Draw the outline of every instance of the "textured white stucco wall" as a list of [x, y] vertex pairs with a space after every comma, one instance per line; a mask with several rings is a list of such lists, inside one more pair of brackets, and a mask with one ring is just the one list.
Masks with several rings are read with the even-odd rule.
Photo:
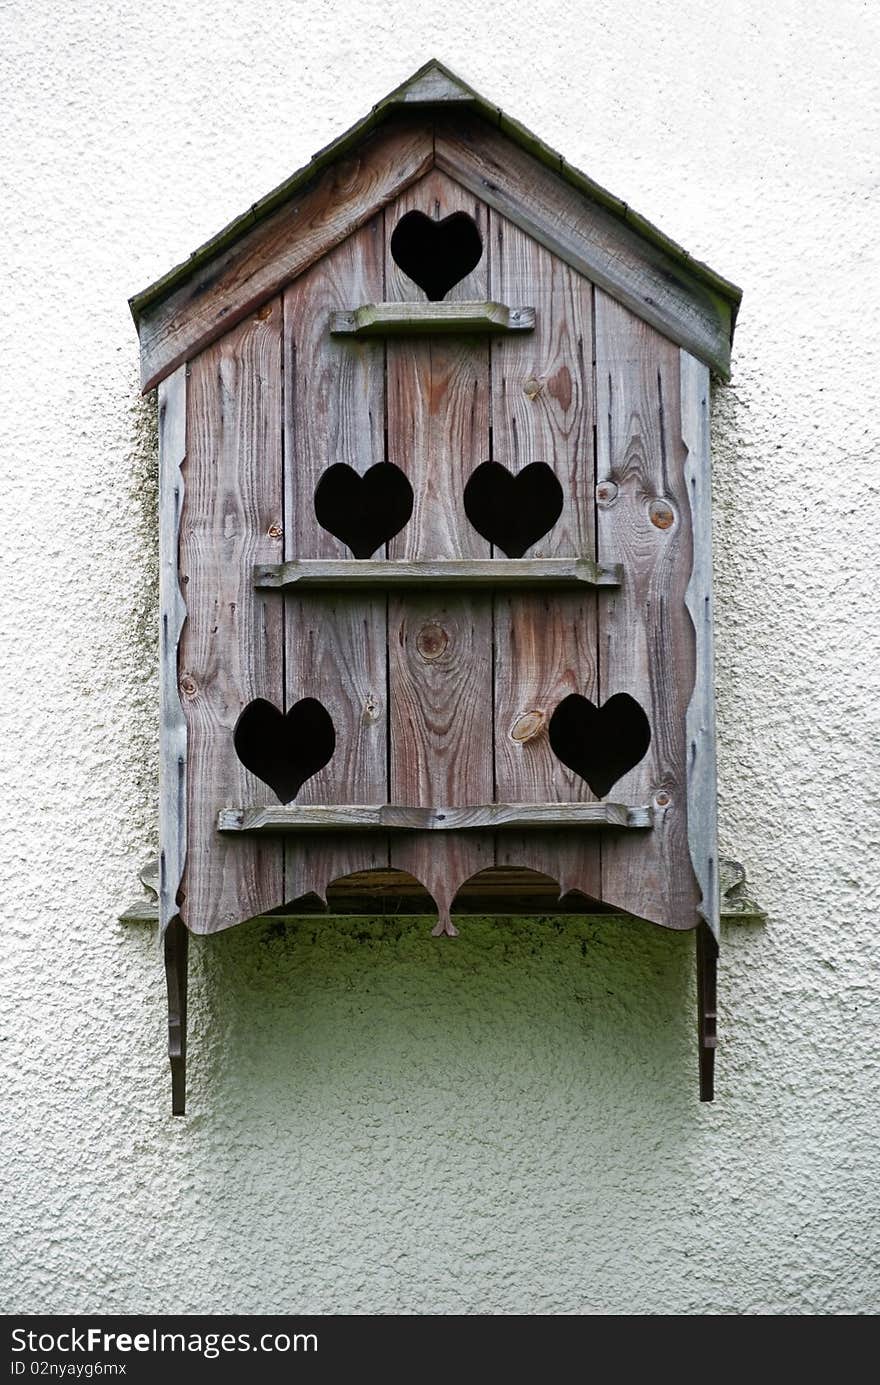
[[[0, 6], [0, 86], [7, 157], [0, 175], [3, 598], [0, 877], [4, 1130], [0, 1308], [6, 1311], [227, 1311], [757, 1314], [867, 1313], [878, 1308], [877, 975], [878, 886], [878, 643], [880, 363], [875, 319], [880, 278], [878, 8], [857, 0], [593, 3], [264, 0], [256, 7], [174, 0], [22, 0]], [[732, 384], [716, 396], [715, 464], [722, 846], [745, 860], [769, 923], [725, 931], [717, 1103], [700, 1107], [696, 1095], [691, 938], [653, 930], [515, 921], [469, 925], [455, 945], [437, 945], [419, 924], [305, 925], [280, 937], [247, 927], [193, 948], [190, 1116], [169, 1118], [161, 969], [149, 931], [117, 924], [156, 836], [155, 417], [136, 392], [136, 340], [125, 301], [289, 173], [434, 53], [745, 290]]]

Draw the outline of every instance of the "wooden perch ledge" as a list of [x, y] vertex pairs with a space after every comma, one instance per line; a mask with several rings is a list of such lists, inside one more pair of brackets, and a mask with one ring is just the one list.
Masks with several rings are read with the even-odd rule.
[[291, 831], [456, 831], [472, 829], [515, 830], [532, 827], [555, 828], [650, 828], [653, 824], [653, 810], [649, 807], [631, 807], [614, 803], [534, 803], [530, 804], [490, 804], [472, 807], [445, 807], [421, 808], [392, 805], [294, 805], [253, 808], [228, 808], [220, 810], [217, 824], [219, 832], [273, 833]]
[[405, 301], [368, 304], [349, 310], [330, 312], [330, 330], [332, 335], [379, 336], [442, 333], [503, 333], [534, 330], [536, 317], [534, 307], [509, 307], [501, 303], [488, 301], [442, 301], [438, 302]]
[[280, 564], [257, 564], [254, 569], [254, 585], [260, 589], [310, 588], [315, 590], [341, 588], [390, 588], [461, 587], [466, 588], [617, 587], [623, 578], [620, 564], [600, 565], [590, 558], [505, 558], [426, 560], [342, 559], [299, 559]]

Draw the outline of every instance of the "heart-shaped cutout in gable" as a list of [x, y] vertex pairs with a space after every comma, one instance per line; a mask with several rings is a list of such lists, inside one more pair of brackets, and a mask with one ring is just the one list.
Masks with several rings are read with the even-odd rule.
[[612, 695], [600, 708], [580, 694], [570, 694], [557, 705], [549, 724], [550, 746], [559, 759], [585, 781], [596, 796], [602, 799], [619, 779], [642, 760], [650, 745], [651, 731], [647, 716], [638, 702], [626, 692]]
[[323, 473], [316, 488], [314, 502], [316, 516], [321, 526], [345, 544], [357, 558], [369, 558], [380, 547], [404, 528], [411, 516], [413, 508], [413, 493], [411, 485], [404, 473], [393, 463], [383, 462], [376, 464], [361, 475], [346, 463], [335, 464]]
[[415, 210], [404, 215], [395, 227], [390, 244], [392, 258], [402, 271], [424, 291], [430, 301], [439, 301], [477, 266], [482, 256], [483, 246], [479, 231], [472, 217], [463, 212], [454, 213], [439, 221], [434, 221], [423, 213]]
[[335, 750], [336, 736], [332, 720], [324, 705], [314, 698], [305, 698], [294, 704], [284, 715], [269, 701], [259, 698], [250, 702], [241, 713], [234, 729], [234, 746], [239, 759], [249, 771], [269, 786], [283, 804], [290, 803], [304, 783], [329, 762]]
[[553, 528], [562, 513], [564, 496], [561, 484], [548, 464], [541, 462], [531, 463], [516, 475], [511, 474], [506, 467], [496, 461], [486, 461], [476, 468], [469, 478], [464, 491], [464, 507], [468, 518], [476, 530], [509, 557], [518, 558]]

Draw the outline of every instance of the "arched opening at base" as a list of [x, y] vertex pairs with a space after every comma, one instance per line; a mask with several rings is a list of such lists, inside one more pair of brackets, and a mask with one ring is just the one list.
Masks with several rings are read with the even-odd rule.
[[[552, 877], [527, 867], [496, 866], [484, 869], [463, 882], [455, 893], [450, 912], [456, 916], [479, 915], [614, 914], [620, 911], [599, 900], [572, 890], [560, 898], [558, 884]], [[438, 907], [428, 889], [408, 872], [387, 868], [351, 872], [329, 883], [326, 890], [326, 903], [315, 893], [309, 893], [274, 909], [271, 913], [290, 915], [420, 914], [436, 916]]]

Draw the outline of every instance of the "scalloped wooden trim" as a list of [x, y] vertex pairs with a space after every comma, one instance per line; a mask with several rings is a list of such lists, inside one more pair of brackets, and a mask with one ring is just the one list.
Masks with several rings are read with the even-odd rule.
[[[744, 865], [736, 860], [721, 855], [719, 862], [720, 894], [720, 919], [726, 924], [749, 923], [763, 923], [768, 915], [750, 894]], [[138, 874], [145, 889], [153, 898], [140, 898], [132, 902], [119, 917], [121, 923], [152, 925], [158, 923], [158, 858], [154, 857], [144, 865]], [[255, 916], [264, 922], [277, 922], [279, 918], [297, 921], [309, 915], [301, 913], [281, 914], [274, 913]], [[588, 916], [603, 919], [610, 917], [633, 918], [622, 910]], [[504, 915], [517, 916], [516, 910], [506, 906], [502, 911]], [[337, 911], [333, 916], [349, 917], [344, 911]], [[487, 914], [496, 915], [499, 909], [486, 909]]]

